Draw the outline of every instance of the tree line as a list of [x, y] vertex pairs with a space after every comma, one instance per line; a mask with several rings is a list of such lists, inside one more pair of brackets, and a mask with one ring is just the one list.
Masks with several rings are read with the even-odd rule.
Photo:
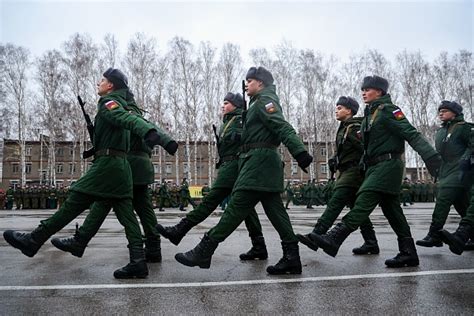
[[[395, 104], [399, 105], [413, 124], [431, 141], [439, 124], [436, 118], [438, 105], [442, 99], [455, 100], [463, 106], [466, 120], [474, 120], [473, 89], [473, 57], [471, 51], [462, 50], [452, 53], [442, 52], [431, 62], [419, 51], [401, 51], [390, 61], [376, 49], [350, 55], [346, 60], [311, 49], [295, 48], [291, 42], [283, 40], [273, 49], [261, 48], [251, 49], [245, 57], [237, 44], [228, 42], [219, 48], [208, 42], [194, 44], [182, 37], [176, 37], [167, 43], [158, 46], [158, 40], [143, 33], [135, 33], [127, 44], [125, 51], [121, 51], [115, 35], [107, 34], [101, 43], [95, 43], [89, 35], [76, 33], [62, 43], [60, 49], [52, 49], [33, 57], [27, 48], [8, 43], [0, 45], [0, 106], [0, 137], [17, 139], [20, 145], [20, 161], [23, 185], [25, 180], [25, 140], [47, 139], [48, 153], [48, 177], [55, 180], [55, 141], [72, 140], [82, 151], [86, 146], [88, 137], [80, 108], [75, 98], [79, 94], [86, 102], [86, 110], [93, 116], [97, 102], [96, 85], [104, 70], [110, 67], [120, 68], [128, 75], [130, 88], [135, 95], [138, 105], [146, 111], [146, 117], [160, 126], [186, 145], [179, 150], [185, 150], [190, 180], [197, 172], [197, 141], [207, 141], [209, 157], [216, 157], [212, 125], [220, 122], [220, 105], [227, 91], [241, 92], [241, 81], [250, 66], [264, 66], [272, 72], [285, 116], [308, 145], [309, 151], [314, 155], [321, 145], [329, 145], [334, 139], [338, 124], [334, 117], [334, 103], [340, 95], [354, 96], [360, 103], [362, 113], [363, 103], [360, 97], [360, 84], [364, 76], [376, 74], [388, 79], [391, 85], [389, 89]], [[406, 158], [419, 168], [423, 162], [411, 151]], [[85, 163], [77, 156], [81, 173], [85, 171]], [[312, 166], [309, 173], [316, 178], [319, 171]], [[209, 180], [215, 176], [209, 159]], [[160, 149], [159, 162], [163, 161], [165, 152]], [[175, 174], [178, 180], [182, 172], [178, 167]]]

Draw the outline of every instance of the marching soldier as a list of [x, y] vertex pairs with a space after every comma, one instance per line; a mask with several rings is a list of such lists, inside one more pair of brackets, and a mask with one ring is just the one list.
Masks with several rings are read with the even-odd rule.
[[[341, 96], [336, 103], [336, 119], [341, 122], [336, 135], [336, 152], [333, 158], [329, 159], [329, 167], [332, 174], [339, 172], [331, 199], [328, 201], [326, 209], [317, 222], [312, 232], [306, 235], [297, 234], [299, 241], [306, 245], [311, 249], [315, 251], [319, 248], [315, 242], [316, 236], [325, 234], [333, 224], [346, 205], [352, 208], [356, 199], [356, 195], [362, 183], [363, 179], [359, 169], [359, 163], [363, 153], [363, 147], [361, 141], [360, 130], [362, 118], [356, 117], [352, 117], [358, 113], [359, 105], [356, 100], [350, 97]], [[365, 243], [360, 247], [353, 249], [353, 253], [358, 255], [367, 254], [379, 254], [379, 249], [378, 244], [372, 224], [368, 217], [360, 226], [361, 233]]]
[[410, 182], [408, 178], [405, 178], [401, 186], [402, 191], [402, 200], [403, 206], [407, 206], [407, 202], [408, 203], [411, 205], [413, 205], [411, 194], [411, 187]]
[[439, 175], [438, 190], [435, 207], [432, 216], [431, 224], [427, 235], [422, 239], [416, 242], [417, 245], [425, 247], [440, 247], [443, 245], [440, 237], [438, 231], [442, 229], [447, 219], [452, 204], [461, 217], [466, 216], [466, 211], [469, 206], [470, 192], [470, 188], [467, 184], [460, 181], [461, 168], [460, 167], [460, 161], [468, 160], [471, 157], [468, 149], [470, 138], [471, 127], [464, 119], [462, 112], [462, 108], [458, 103], [449, 101], [442, 101], [438, 108], [439, 117], [442, 122], [442, 126], [437, 132], [435, 138], [436, 149], [442, 157], [442, 162]]
[[386, 260], [385, 264], [390, 268], [409, 266], [419, 266], [419, 261], [414, 242], [412, 238], [409, 226], [401, 208], [399, 198], [404, 168], [404, 163], [401, 158], [404, 151], [404, 142], [408, 141], [415, 151], [419, 153], [425, 162], [430, 173], [435, 177], [441, 162], [440, 156], [431, 146], [428, 142], [408, 121], [400, 108], [393, 104], [390, 96], [387, 92], [389, 82], [385, 79], [377, 76], [369, 76], [364, 78], [362, 86], [362, 97], [367, 105], [361, 127], [361, 131], [364, 151], [363, 158], [363, 167], [365, 171], [365, 177], [361, 187], [358, 192], [354, 207], [343, 217], [342, 221], [324, 235], [315, 235], [314, 240], [316, 245], [323, 249], [326, 253], [334, 257], [345, 239], [366, 220], [375, 207], [379, 204], [398, 238], [399, 252], [394, 258]]
[[183, 178], [179, 191], [179, 195], [180, 201], [179, 207], [180, 211], [186, 211], [185, 207], [187, 206], [188, 202], [194, 207], [195, 209], [196, 205], [190, 196], [189, 185], [186, 178]]
[[22, 199], [23, 191], [20, 186], [16, 187], [13, 193], [14, 200], [15, 202], [15, 206], [17, 210], [21, 209], [22, 207]]
[[287, 198], [287, 201], [285, 207], [287, 209], [289, 209], [289, 207], [288, 207], [290, 202], [293, 202], [294, 205], [294, 194], [292, 186], [290, 181], [288, 181], [286, 186], [285, 189], [286, 194]]
[[127, 80], [124, 74], [119, 70], [110, 68], [103, 75], [101, 81], [97, 84], [100, 97], [95, 118], [93, 139], [95, 158], [91, 168], [69, 190], [67, 199], [57, 212], [47, 219], [42, 221], [39, 226], [30, 233], [21, 233], [17, 231], [7, 230], [3, 234], [6, 241], [12, 246], [21, 250], [23, 254], [33, 257], [48, 238], [64, 227], [96, 201], [103, 201], [108, 203], [113, 207], [118, 219], [125, 228], [125, 232], [129, 243], [130, 263], [124, 267], [114, 272], [115, 278], [145, 278], [148, 274], [142, 238], [138, 222], [132, 210], [132, 178], [130, 166], [126, 158], [130, 143], [130, 130], [141, 137], [145, 138], [146, 143], [151, 147], [158, 143], [159, 138], [154, 126], [137, 116], [131, 115], [124, 109], [126, 105], [125, 96], [127, 90]]
[[[156, 214], [154, 212], [151, 197], [148, 189], [148, 185], [154, 182], [154, 170], [151, 158], [151, 150], [140, 136], [132, 133], [130, 140], [130, 150], [127, 155], [127, 159], [131, 167], [133, 180], [133, 207], [139, 218], [145, 234], [145, 257], [147, 262], [161, 262], [162, 257], [161, 254], [160, 237], [155, 228], [157, 224]], [[89, 241], [93, 238], [100, 228], [111, 208], [110, 203], [99, 201], [93, 204], [90, 211], [83, 224], [76, 232], [73, 237], [63, 238], [53, 238], [51, 243], [61, 250], [69, 252], [78, 257], [82, 256]], [[155, 126], [158, 136], [159, 143], [170, 155], [174, 155], [179, 145], [159, 128]], [[124, 108], [132, 115], [143, 117], [142, 110], [138, 108], [134, 99], [133, 94], [129, 91], [126, 95], [126, 105]]]
[[163, 179], [158, 191], [159, 199], [159, 210], [160, 212], [164, 211], [163, 207], [167, 204], [165, 202], [166, 200], [171, 208], [173, 205], [168, 188], [167, 183], [165, 179]]
[[[219, 158], [219, 161], [216, 166], [218, 170], [218, 176], [212, 187], [211, 191], [205, 196], [200, 204], [190, 212], [177, 225], [166, 227], [158, 224], [157, 229], [162, 236], [170, 240], [173, 244], [178, 245], [182, 239], [190, 229], [206, 219], [232, 192], [233, 187], [238, 175], [238, 152], [241, 144], [242, 126], [242, 109], [244, 102], [241, 95], [229, 92], [225, 97], [222, 108], [223, 118], [223, 124], [217, 137], [216, 135]], [[241, 260], [267, 259], [268, 255], [262, 231], [261, 225], [255, 209], [245, 218], [245, 222], [252, 244], [252, 248], [246, 253], [240, 255]]]
[[[11, 186], [7, 189], [6, 194], [5, 208], [8, 210], [9, 210], [13, 209], [14, 195], [14, 190], [13, 186]], [[3, 208], [3, 205], [2, 206]]]
[[293, 128], [284, 118], [271, 73], [263, 67], [256, 68], [252, 66], [247, 73], [247, 92], [250, 97], [250, 105], [245, 117], [239, 161], [239, 174], [235, 183], [230, 201], [218, 224], [209, 231], [195, 248], [185, 253], [178, 253], [175, 257], [178, 262], [188, 266], [198, 266], [202, 268], [209, 268], [212, 256], [219, 243], [226, 239], [254, 209], [255, 205], [261, 201], [266, 214], [279, 234], [282, 242], [283, 256], [276, 265], [267, 267], [267, 273], [272, 274], [301, 274], [302, 268], [299, 255], [298, 241], [293, 231], [290, 220], [280, 196], [284, 189], [283, 168], [280, 155], [277, 149], [282, 141], [303, 170], [311, 164], [313, 157], [309, 155], [303, 143], [299, 138]]

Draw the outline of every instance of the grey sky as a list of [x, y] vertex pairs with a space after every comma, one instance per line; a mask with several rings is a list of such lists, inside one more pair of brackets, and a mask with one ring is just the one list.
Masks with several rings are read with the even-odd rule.
[[263, 47], [272, 48], [283, 39], [289, 40], [298, 48], [311, 48], [345, 58], [350, 53], [375, 48], [390, 58], [396, 53], [404, 49], [422, 51], [431, 59], [443, 50], [452, 52], [462, 49], [473, 50], [473, 1], [419, 1], [415, 2], [363, 1], [325, 1], [271, 2], [218, 1], [210, 2], [194, 1], [188, 2], [138, 1], [36, 1], [0, 0], [1, 24], [0, 39], [2, 43], [9, 42], [29, 48], [35, 56], [47, 50], [57, 48], [75, 32], [90, 34], [97, 44], [107, 32], [115, 34], [123, 49], [133, 33], [142, 32], [157, 38], [160, 49], [164, 49], [170, 39], [176, 35], [181, 36], [196, 44], [200, 41], [209, 41], [218, 47], [229, 41], [240, 45], [245, 56], [250, 48]]

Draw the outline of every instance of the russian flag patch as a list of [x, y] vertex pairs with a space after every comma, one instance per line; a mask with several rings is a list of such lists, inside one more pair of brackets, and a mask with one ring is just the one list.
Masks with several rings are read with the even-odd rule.
[[270, 103], [266, 104], [265, 107], [267, 113], [273, 113], [277, 111], [276, 107], [275, 106], [271, 101]]
[[107, 102], [106, 101], [105, 105], [108, 110], [112, 110], [120, 106], [114, 101], [112, 100]]
[[394, 110], [392, 113], [395, 119], [397, 120], [401, 120], [406, 117], [405, 116], [401, 109], [397, 108], [399, 109]]

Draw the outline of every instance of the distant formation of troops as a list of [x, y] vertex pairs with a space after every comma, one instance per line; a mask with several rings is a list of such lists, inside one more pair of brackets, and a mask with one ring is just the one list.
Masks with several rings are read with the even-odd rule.
[[[45, 242], [85, 210], [90, 209], [88, 216], [73, 236], [61, 238], [55, 237], [51, 241], [54, 246], [77, 257], [82, 257], [89, 242], [97, 232], [112, 208], [125, 229], [131, 262], [114, 272], [114, 278], [145, 278], [148, 274], [148, 263], [161, 261], [161, 236], [177, 246], [191, 229], [203, 221], [219, 206], [226, 205], [218, 223], [204, 234], [201, 240], [192, 250], [174, 255], [177, 262], [190, 267], [210, 268], [214, 251], [244, 221], [252, 246], [247, 252], [240, 254], [240, 260], [266, 260], [268, 255], [261, 224], [254, 206], [260, 203], [281, 240], [282, 256], [274, 265], [269, 265], [266, 270], [271, 275], [302, 274], [302, 266], [299, 253], [299, 242], [316, 252], [319, 248], [335, 258], [344, 240], [353, 232], [359, 230], [365, 242], [351, 251], [356, 255], [377, 255], [380, 251], [370, 214], [379, 205], [397, 237], [399, 253], [384, 262], [388, 268], [419, 266], [419, 259], [410, 228], [401, 206], [419, 202], [436, 201], [428, 234], [415, 244], [424, 247], [441, 247], [444, 242], [455, 255], [473, 249], [474, 229], [474, 126], [464, 120], [461, 106], [453, 101], [442, 101], [438, 107], [438, 116], [442, 124], [436, 134], [435, 147], [411, 125], [402, 110], [392, 102], [387, 79], [374, 75], [363, 78], [360, 91], [365, 104], [362, 117], [355, 116], [359, 111], [359, 104], [353, 97], [341, 96], [335, 103], [335, 117], [340, 123], [336, 136], [336, 154], [327, 162], [333, 179], [324, 184], [309, 180], [307, 184], [284, 183], [283, 165], [278, 148], [283, 143], [304, 173], [314, 160], [292, 126], [285, 120], [272, 74], [264, 67], [251, 67], [246, 74], [245, 91], [250, 98], [248, 108], [244, 94], [228, 92], [221, 107], [223, 119], [220, 129], [215, 133], [219, 157], [217, 177], [211, 187], [205, 186], [201, 203], [195, 206], [190, 196], [187, 181], [169, 188], [165, 179], [155, 191], [148, 188], [155, 181], [150, 152], [155, 145], [161, 146], [170, 156], [176, 153], [179, 145], [157, 125], [143, 118], [143, 110], [135, 102], [133, 94], [128, 87], [128, 79], [120, 70], [109, 68], [97, 85], [100, 98], [94, 124], [93, 148], [87, 151], [94, 154], [93, 166], [69, 190], [65, 200], [56, 212], [28, 233], [8, 229], [3, 235], [6, 241], [27, 256], [33, 257]], [[295, 234], [287, 210], [291, 203], [305, 205], [308, 209], [316, 205], [327, 205], [310, 233]], [[405, 143], [409, 144], [421, 157], [434, 181], [412, 183], [407, 179], [403, 180]], [[153, 209], [178, 206], [182, 211], [188, 202], [194, 206], [176, 225], [164, 226], [158, 223]], [[457, 231], [451, 234], [443, 228], [452, 205], [462, 218]], [[337, 224], [337, 218], [346, 206], [350, 209]], [[287, 197], [286, 206], [281, 198], [284, 191]]]

